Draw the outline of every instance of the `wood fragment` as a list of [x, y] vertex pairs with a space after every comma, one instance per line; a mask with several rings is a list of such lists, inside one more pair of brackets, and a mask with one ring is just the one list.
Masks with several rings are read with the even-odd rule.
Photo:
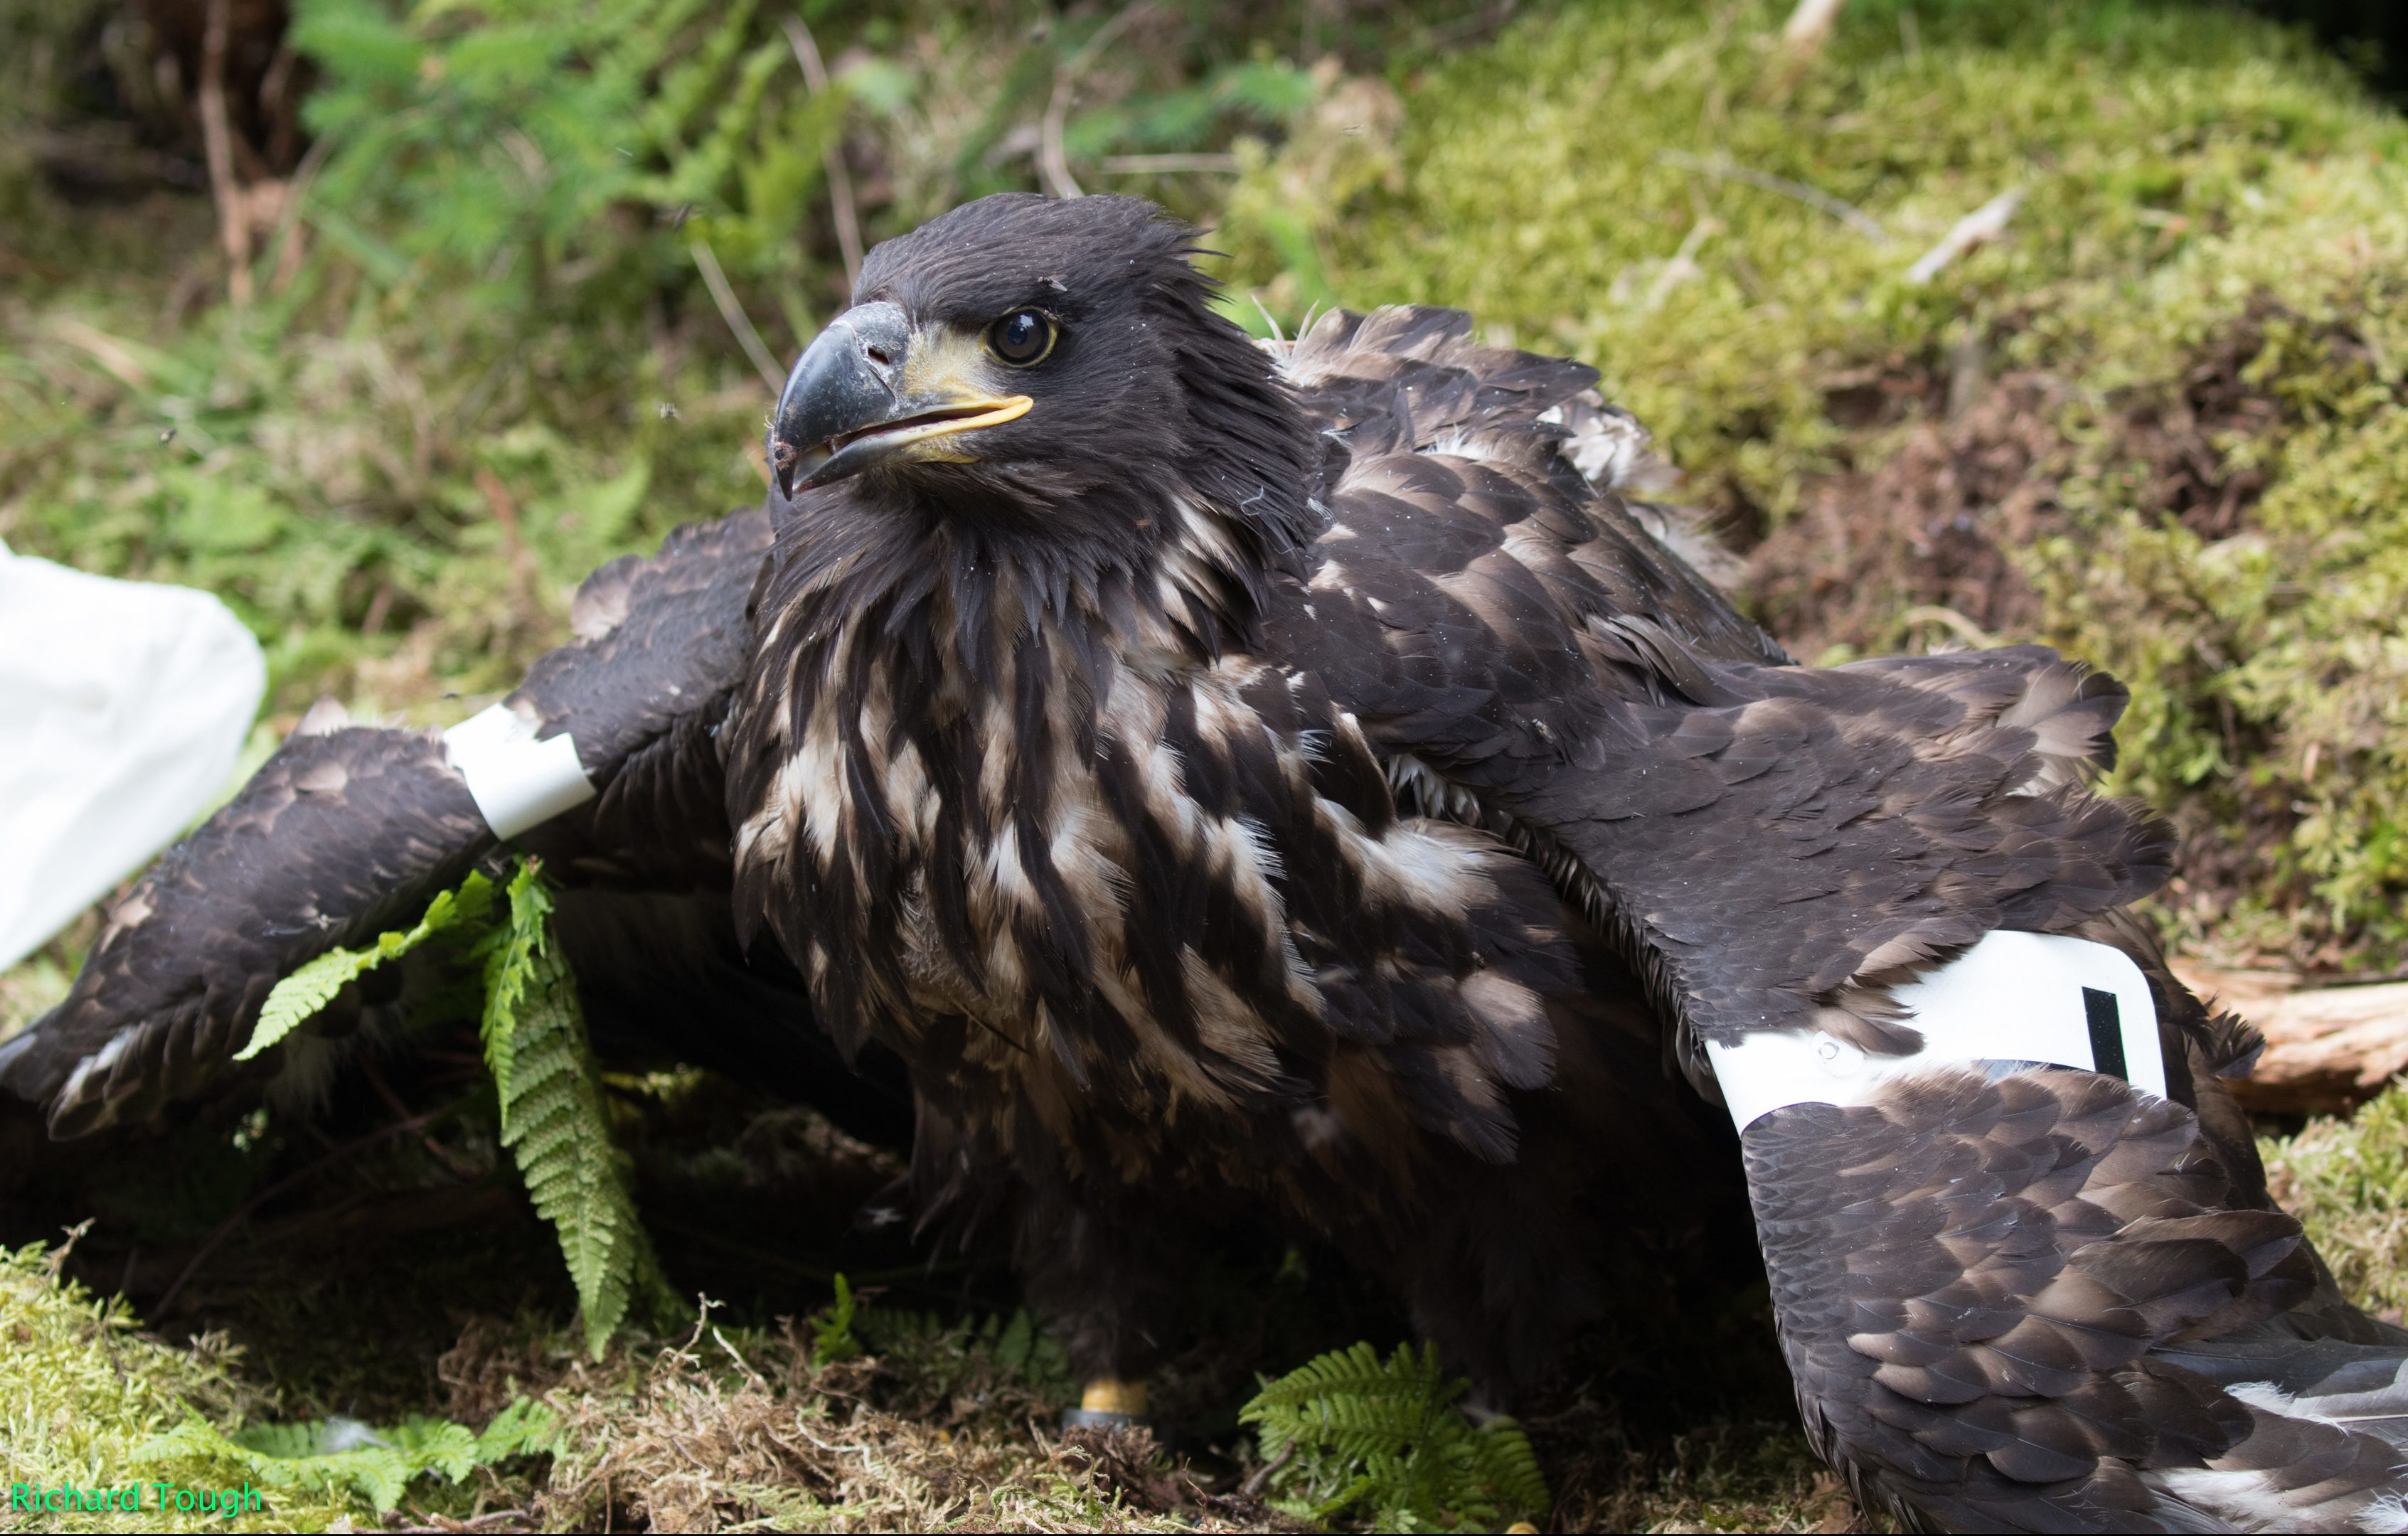
[[1926, 283], [1973, 246], [2000, 237], [2025, 197], [2022, 188], [2011, 188], [1958, 221], [1939, 242], [1907, 271], [1906, 281], [1918, 285]]
[[236, 306], [247, 305], [251, 297], [251, 222], [249, 205], [234, 165], [233, 137], [225, 102], [224, 77], [230, 29], [230, 0], [208, 0], [198, 103], [210, 185], [218, 214], [220, 236], [229, 265], [229, 297]]
[[1784, 27], [1783, 41], [1793, 50], [1805, 53], [1819, 51], [1833, 30], [1845, 0], [1799, 0]]
[[[824, 151], [824, 169], [829, 184], [835, 227], [847, 273], [848, 293], [859, 283], [864, 250], [854, 192], [843, 151], [841, 131]], [[825, 94], [832, 84], [812, 35], [799, 15], [791, 15], [782, 22], [793, 50], [805, 76], [807, 87], [814, 97]]]
[[2237, 1012], [2266, 1037], [2266, 1047], [2250, 1077], [2230, 1084], [2243, 1107], [2257, 1113], [2346, 1114], [2408, 1069], [2408, 983], [2300, 988], [2295, 978], [2281, 972], [2218, 970], [2185, 962], [2174, 966], [2179, 979], [2214, 1005]]

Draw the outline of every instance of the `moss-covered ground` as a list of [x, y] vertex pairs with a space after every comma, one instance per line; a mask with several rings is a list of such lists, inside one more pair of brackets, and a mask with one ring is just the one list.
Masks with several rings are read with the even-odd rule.
[[[840, 123], [872, 238], [979, 190], [1031, 183], [1045, 110], [1076, 64], [1066, 150], [1085, 183], [1147, 191], [1216, 224], [1232, 280], [1284, 325], [1319, 302], [1459, 304], [1499, 338], [1584, 357], [1645, 421], [1747, 561], [1742, 596], [1802, 659], [2039, 638], [2111, 669], [2133, 688], [2116, 782], [2175, 820], [2183, 874], [2154, 910], [2186, 951], [2334, 979], [2390, 973], [2408, 960], [2408, 124], [2300, 39], [2217, 6], [2058, 0], [1852, 1], [1819, 56], [1784, 50], [1773, 0], [1598, 2], [1526, 14], [1250, 8], [1239, 23], [1157, 7], [1095, 59], [1077, 50], [1111, 12], [978, 21], [884, 7], [853, 27], [815, 14], [844, 105], [813, 108], [770, 17], [672, 5], [414, 7], [315, 0], [295, 7], [326, 153], [269, 169], [312, 187], [299, 218], [264, 220], [251, 300], [230, 304], [208, 198], [140, 169], [182, 151], [106, 66], [105, 5], [0, 0], [0, 540], [91, 569], [205, 585], [233, 602], [272, 658], [266, 742], [321, 693], [385, 718], [456, 719], [563, 635], [567, 588], [591, 565], [757, 493], [761, 381], [737, 319], [782, 357], [841, 299], [842, 265], [817, 165]], [[1128, 1440], [1071, 1443], [1052, 1427], [1067, 1390], [999, 1276], [939, 1267], [849, 1223], [895, 1166], [806, 1117], [690, 1078], [614, 1086], [670, 1278], [723, 1304], [583, 1358], [554, 1252], [497, 1166], [482, 1099], [434, 1060], [392, 1084], [425, 1133], [355, 1149], [393, 1111], [364, 1086], [315, 1127], [211, 1122], [169, 1158], [77, 1170], [85, 1209], [54, 1206], [0, 1266], [0, 1470], [7, 1482], [105, 1481], [190, 1411], [216, 1425], [438, 1414], [477, 1428], [522, 1395], [551, 1406], [557, 1451], [410, 1484], [399, 1516], [418, 1527], [1235, 1529], [1265, 1521], [1234, 1413], [1259, 1373], [1402, 1324], [1320, 1255], [1232, 1254], [1198, 1337], [1161, 1389], [1182, 1431], [1176, 1462]], [[1753, 1291], [1634, 1303], [1616, 1328], [1569, 1344], [1566, 1382], [1526, 1416], [1566, 1528], [1843, 1529], [1858, 1515], [1803, 1447]], [[2269, 1166], [2355, 1296], [2396, 1316], [2408, 1300], [2408, 1098], [2397, 1088], [2350, 1119], [2271, 1128]], [[0, 1035], [62, 993], [90, 922], [0, 978]], [[815, 1342], [839, 1270], [870, 1293], [853, 1356]], [[265, 1525], [373, 1520], [360, 1498], [286, 1494]], [[1239, 173], [1104, 169], [1107, 155], [1226, 153]], [[184, 1452], [146, 1471], [200, 1488], [242, 1470]], [[2006, 198], [1992, 236], [1931, 260], [1962, 220]], [[104, 1529], [108, 1518], [0, 1512], [0, 1529]], [[726, 269], [725, 303], [700, 278], [702, 247]], [[96, 1215], [62, 1261], [59, 1227]]]

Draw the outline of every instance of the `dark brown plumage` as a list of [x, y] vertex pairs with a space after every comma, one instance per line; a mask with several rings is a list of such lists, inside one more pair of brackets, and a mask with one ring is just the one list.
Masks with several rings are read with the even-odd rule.
[[[362, 1044], [388, 1043], [404, 1024], [405, 975], [375, 972], [276, 1053], [245, 1067], [233, 1063], [275, 981], [318, 955], [413, 922], [429, 899], [494, 852], [495, 840], [436, 733], [359, 726], [322, 703], [231, 802], [166, 853], [116, 908], [65, 1001], [0, 1050], [0, 1088], [43, 1108], [51, 1135], [62, 1138], [154, 1122], [171, 1106], [249, 1085], [307, 1103], [341, 1055]], [[819, 1103], [848, 1127], [887, 1140], [909, 1132], [900, 1082], [881, 1059], [869, 1083], [841, 1072], [810, 1019], [798, 977], [769, 955], [746, 961], [733, 936], [721, 771], [710, 741], [746, 655], [743, 611], [769, 542], [768, 518], [756, 510], [677, 531], [654, 558], [614, 561], [583, 583], [571, 614], [580, 639], [543, 657], [509, 701], [551, 735], [571, 731], [597, 799], [521, 838], [564, 887], [556, 916], [600, 1049], [724, 1065]]]
[[[2162, 833], [2083, 786], [2107, 756], [2122, 690], [2038, 648], [1801, 669], [1737, 616], [1592, 477], [1612, 425], [1582, 366], [1470, 344], [1465, 317], [1426, 309], [1331, 317], [1274, 358], [1243, 350], [1185, 261], [1185, 233], [1138, 203], [1001, 198], [968, 206], [875, 253], [848, 315], [796, 365], [771, 435], [788, 491], [727, 750], [738, 916], [774, 930], [840, 1041], [880, 1040], [904, 1056], [928, 1109], [916, 1169], [932, 1209], [1010, 1225], [1025, 1279], [1090, 1375], [1140, 1374], [1172, 1334], [1184, 1227], [1236, 1206], [1337, 1235], [1411, 1296], [1426, 1328], [1498, 1394], [1511, 1394], [1599, 1294], [1597, 1224], [1652, 1220], [1709, 1138], [1639, 1066], [1662, 1050], [1711, 1095], [1703, 1044], [1812, 1025], [1878, 1054], [1920, 1048], [1885, 990], [1997, 928], [2093, 932], [2165, 875]], [[2210, 1151], [2195, 1111], [2095, 1075], [2012, 1065], [1910, 1079], [1862, 1110], [1782, 1110], [1749, 1129], [1747, 1168], [1802, 1401], [1828, 1454], [1907, 1518], [1966, 1525], [2290, 1519], [2363, 1529], [2397, 1514], [2391, 1451], [2382, 1436], [2336, 1429], [2330, 1476], [2272, 1495], [2245, 1448], [2306, 1432], [2150, 1352], [2285, 1317], [2305, 1331], [2316, 1271], [2296, 1227]], [[1007, 355], [1042, 323], [1053, 329], [1038, 362]], [[2148, 953], [2170, 1019], [2178, 990]]]
[[[2246, 1123], [2218, 1082], [2252, 1042], [2182, 990], [2125, 906], [2164, 878], [2166, 841], [2147, 821], [2088, 792], [2123, 692], [2040, 647], [1799, 668], [1677, 555], [1678, 524], [1621, 493], [1644, 468], [1643, 438], [1578, 365], [1471, 343], [1466, 316], [1424, 309], [1328, 316], [1297, 342], [1258, 350], [1212, 312], [1183, 229], [1140, 202], [1001, 197], [970, 205], [873, 252], [853, 308], [798, 363], [771, 429], [773, 539], [742, 619], [727, 575], [674, 627], [568, 653], [518, 696], [591, 678], [579, 742], [604, 797], [571, 820], [707, 893], [848, 1050], [880, 1045], [904, 1060], [919, 1104], [913, 1170], [925, 1219], [1007, 1242], [1029, 1291], [1089, 1376], [1140, 1377], [1172, 1339], [1199, 1235], [1226, 1214], [1269, 1218], [1341, 1243], [1409, 1299], [1419, 1325], [1500, 1402], [1542, 1373], [1567, 1329], [1613, 1302], [1617, 1253], [1635, 1230], [1673, 1231], [1746, 1183], [1809, 1431], [1863, 1494], [1914, 1524], [1963, 1529], [2400, 1529], [2406, 1349], [2342, 1301], [2258, 1170]], [[1928, 1069], [1855, 1108], [1798, 1104], [1753, 1123], [1736, 1157], [1703, 1047], [1810, 1026], [1891, 1057], [1921, 1048], [1888, 991], [1998, 927], [2079, 935], [2126, 950], [2150, 979], [2172, 1098], [2090, 1073], [2014, 1060]], [[104, 975], [69, 1003], [100, 1018], [133, 981]]]

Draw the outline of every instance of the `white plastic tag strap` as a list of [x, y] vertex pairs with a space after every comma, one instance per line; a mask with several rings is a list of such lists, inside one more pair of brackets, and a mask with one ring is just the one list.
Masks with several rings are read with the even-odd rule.
[[594, 798], [597, 792], [584, 775], [573, 739], [566, 732], [538, 741], [535, 723], [499, 702], [444, 732], [447, 755], [465, 780], [483, 817], [498, 839], [506, 840]]
[[2145, 979], [2131, 958], [2114, 947], [2079, 939], [2000, 930], [1990, 933], [1953, 962], [1893, 991], [1926, 1041], [1921, 1051], [1907, 1056], [1874, 1056], [1824, 1031], [1804, 1029], [1750, 1034], [1734, 1045], [1708, 1044], [1708, 1055], [1735, 1123], [1741, 1129], [1773, 1110], [1807, 1100], [1848, 1105], [1867, 1101], [1887, 1080], [1958, 1061], [2039, 1061], [2121, 1077], [2142, 1091], [2163, 1098], [2168, 1090], [2154, 1007]]

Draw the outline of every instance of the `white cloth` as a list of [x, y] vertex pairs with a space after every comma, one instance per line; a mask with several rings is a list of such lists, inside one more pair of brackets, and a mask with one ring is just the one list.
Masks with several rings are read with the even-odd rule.
[[2037, 1061], [2110, 1073], [2157, 1098], [2166, 1097], [2167, 1083], [2149, 984], [2136, 964], [2117, 948], [2076, 938], [2000, 930], [1991, 932], [1951, 962], [1892, 992], [1924, 1039], [1922, 1050], [1905, 1056], [1874, 1056], [1821, 1030], [1801, 1029], [1752, 1033], [1734, 1045], [1708, 1043], [1708, 1055], [1735, 1123], [1742, 1128], [1771, 1110], [1805, 1101], [1865, 1103], [1890, 1079], [1948, 1064], [1990, 1061]]
[[214, 596], [183, 587], [108, 580], [0, 548], [0, 969], [15, 964], [181, 832], [228, 782], [265, 690], [265, 658], [249, 630]]

